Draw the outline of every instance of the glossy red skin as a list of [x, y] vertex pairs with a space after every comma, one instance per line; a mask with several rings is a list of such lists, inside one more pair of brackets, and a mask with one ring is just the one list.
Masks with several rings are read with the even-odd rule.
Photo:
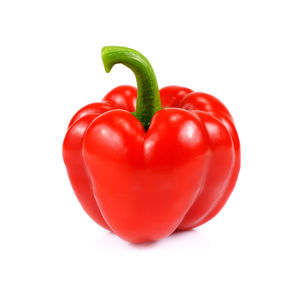
[[63, 154], [69, 177], [76, 195], [86, 212], [100, 225], [111, 230], [126, 241], [137, 243], [160, 239], [169, 235], [175, 231], [191, 229], [206, 222], [216, 215], [225, 204], [236, 183], [240, 166], [240, 144], [232, 117], [224, 105], [216, 98], [208, 94], [195, 92], [187, 88], [172, 86], [162, 88], [160, 92], [162, 107], [169, 107], [158, 111], [153, 117], [147, 132], [139, 121], [130, 112], [135, 111], [136, 97], [136, 88], [129, 86], [121, 86], [114, 89], [106, 95], [102, 102], [90, 104], [78, 111], [72, 119], [63, 146]]

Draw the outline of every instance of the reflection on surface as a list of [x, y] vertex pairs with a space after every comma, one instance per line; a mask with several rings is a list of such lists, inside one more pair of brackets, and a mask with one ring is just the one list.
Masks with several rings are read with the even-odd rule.
[[179, 134], [179, 139], [182, 143], [183, 141], [185, 145], [188, 144], [192, 147], [198, 145], [201, 139], [200, 133], [199, 132], [199, 128], [195, 123], [194, 121], [188, 120], [189, 121], [185, 121], [182, 125]]

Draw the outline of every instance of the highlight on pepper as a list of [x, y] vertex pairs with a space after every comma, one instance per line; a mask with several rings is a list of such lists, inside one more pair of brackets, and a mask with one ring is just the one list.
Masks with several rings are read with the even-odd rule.
[[233, 119], [225, 105], [214, 96], [179, 86], [169, 86], [159, 89], [154, 71], [150, 63], [140, 52], [124, 47], [109, 46], [102, 49], [102, 58], [105, 70], [109, 72], [115, 64], [122, 64], [132, 70], [136, 78], [137, 88], [126, 85], [118, 86], [105, 95], [102, 101], [89, 104], [80, 109], [71, 119], [63, 143], [63, 158], [73, 190], [85, 212], [97, 223], [104, 228], [113, 232], [127, 242], [137, 243], [158, 240], [167, 236], [178, 230], [190, 230], [205, 223], [211, 219], [221, 210], [231, 193], [237, 180], [240, 167], [240, 143]]

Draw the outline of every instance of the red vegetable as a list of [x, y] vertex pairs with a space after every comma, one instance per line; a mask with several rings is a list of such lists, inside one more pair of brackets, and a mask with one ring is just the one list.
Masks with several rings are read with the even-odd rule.
[[216, 98], [211, 95], [176, 86], [165, 87], [159, 91], [153, 70], [147, 59], [136, 51], [122, 47], [103, 47], [102, 56], [106, 72], [110, 71], [114, 64], [122, 63], [134, 71], [137, 81], [137, 89], [131, 86], [119, 86], [107, 94], [101, 102], [89, 104], [77, 112], [71, 120], [63, 145], [63, 156], [70, 180], [75, 193], [85, 211], [100, 225], [112, 231], [125, 240], [136, 243], [159, 239], [169, 235], [176, 230], [185, 230], [194, 228], [206, 222], [216, 215], [224, 205], [233, 189], [237, 179], [240, 166], [240, 148], [239, 139], [231, 115], [225, 106]]

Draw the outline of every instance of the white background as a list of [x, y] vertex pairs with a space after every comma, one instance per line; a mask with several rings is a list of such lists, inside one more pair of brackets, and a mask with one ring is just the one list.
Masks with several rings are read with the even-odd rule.
[[[1, 1], [0, 8], [1, 43], [0, 48], [0, 158], [0, 222], [0, 293], [8, 293], [300, 293], [299, 225], [300, 221], [299, 154], [300, 48], [299, 37], [300, 23], [298, 1], [125, 1]], [[69, 119], [83, 105], [100, 100], [112, 88], [120, 84], [136, 84], [133, 74], [125, 67], [116, 66], [109, 75], [105, 73], [100, 56], [101, 48], [106, 45], [127, 46], [141, 51], [150, 61], [155, 69], [160, 87], [172, 84], [181, 85], [217, 96], [226, 104], [234, 116], [241, 141], [242, 153], [242, 167], [236, 188], [227, 204], [220, 214], [208, 223], [190, 232], [177, 234], [151, 245], [130, 245], [97, 225], [86, 216], [75, 198], [68, 180], [61, 154], [61, 146]]]

